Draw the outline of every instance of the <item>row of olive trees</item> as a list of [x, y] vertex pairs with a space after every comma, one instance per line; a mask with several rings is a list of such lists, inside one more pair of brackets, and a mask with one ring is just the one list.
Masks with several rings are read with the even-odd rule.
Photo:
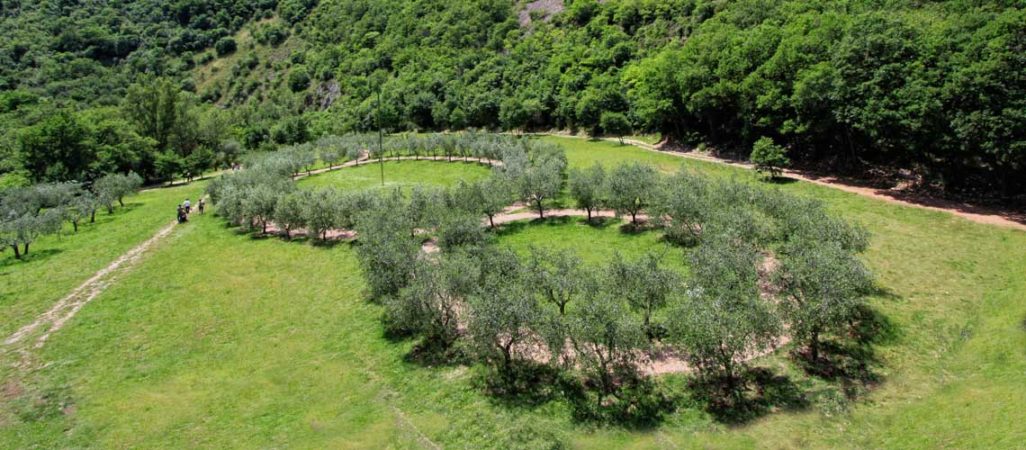
[[64, 221], [69, 222], [76, 233], [82, 220], [95, 221], [95, 214], [100, 209], [104, 209], [112, 215], [116, 205], [124, 206], [123, 198], [141, 188], [143, 180], [137, 174], [128, 174], [109, 174], [97, 180], [88, 188], [79, 183], [68, 182], [60, 183], [45, 183], [4, 190], [0, 196], [0, 243], [3, 249], [12, 248], [16, 260], [28, 254], [31, 244], [44, 235], [60, 233]]
[[451, 162], [455, 158], [496, 161], [502, 160], [503, 156], [518, 149], [526, 152], [529, 147], [536, 147], [540, 145], [518, 137], [468, 131], [470, 132], [401, 135], [383, 136], [379, 147], [378, 136], [371, 134], [349, 134], [341, 136], [330, 135], [322, 137], [315, 141], [283, 148], [269, 155], [259, 155], [255, 157], [261, 160], [267, 158], [278, 158], [288, 160], [294, 177], [303, 172], [309, 173], [318, 162], [331, 169], [344, 161], [361, 161], [361, 156], [369, 159], [411, 157], [415, 159], [444, 157]]
[[[342, 193], [329, 189], [316, 191], [298, 190], [292, 181], [299, 174], [311, 171], [311, 167], [319, 160], [332, 166], [343, 153], [354, 159], [364, 152], [375, 136], [365, 135], [328, 136], [312, 144], [288, 147], [276, 152], [250, 155], [246, 171], [229, 174], [212, 182], [208, 190], [221, 215], [233, 223], [250, 227], [265, 233], [273, 225], [288, 236], [296, 229], [307, 229], [311, 235], [326, 238], [330, 230], [354, 228], [356, 214], [386, 203], [392, 211], [399, 211], [410, 220], [406, 230], [412, 237], [416, 230], [436, 229], [444, 216], [453, 227], [457, 221], [467, 230], [479, 230], [481, 216], [492, 218], [517, 199], [535, 204], [542, 214], [545, 200], [557, 196], [561, 188], [566, 159], [558, 146], [506, 136], [461, 133], [450, 135], [439, 134], [389, 139], [395, 143], [426, 148], [449, 145], [477, 148], [476, 153], [495, 161], [495, 172], [489, 177], [475, 183], [461, 183], [449, 190], [413, 189], [410, 193], [410, 203], [401, 207], [396, 205], [404, 196], [399, 190], [380, 197], [363, 193]], [[457, 213], [458, 220], [451, 218], [452, 214], [441, 214], [442, 210]], [[461, 238], [443, 235], [441, 241], [444, 247], [448, 237]]]

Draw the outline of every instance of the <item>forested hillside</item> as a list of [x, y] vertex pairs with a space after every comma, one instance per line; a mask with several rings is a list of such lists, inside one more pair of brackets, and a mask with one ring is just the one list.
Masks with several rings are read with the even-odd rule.
[[[567, 129], [596, 134], [657, 132], [686, 145], [706, 144], [732, 154], [748, 155], [755, 141], [766, 136], [785, 147], [794, 163], [857, 174], [871, 167], [906, 175], [924, 188], [1010, 199], [1026, 189], [1026, 4], [1020, 0], [969, 1], [715, 0], [607, 0], [474, 1], [396, 0], [177, 1], [167, 4], [149, 0], [137, 2], [2, 2], [4, 42], [0, 42], [0, 106], [5, 179], [55, 180], [92, 178], [104, 172], [134, 170], [154, 180], [191, 167], [226, 163], [240, 147], [254, 149], [375, 128], [379, 117], [388, 131], [478, 128], [543, 130]], [[80, 155], [76, 168], [51, 169], [57, 147]], [[151, 101], [152, 111], [173, 103], [172, 112], [141, 120], [148, 92], [174, 101]]]

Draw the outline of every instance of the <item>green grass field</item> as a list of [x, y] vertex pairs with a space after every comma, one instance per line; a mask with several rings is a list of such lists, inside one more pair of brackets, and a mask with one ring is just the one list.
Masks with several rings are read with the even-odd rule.
[[478, 163], [431, 161], [386, 161], [380, 164], [376, 162], [368, 162], [355, 167], [341, 169], [306, 178], [300, 179], [298, 185], [306, 187], [324, 187], [329, 186], [344, 190], [352, 190], [374, 188], [381, 188], [381, 172], [384, 167], [384, 188], [409, 187], [418, 184], [441, 186], [453, 185], [459, 180], [472, 181], [486, 177], [490, 172], [489, 168]]
[[[159, 448], [346, 447], [425, 447], [427, 439], [443, 447], [539, 447], [555, 441], [577, 448], [898, 447], [1011, 448], [1026, 442], [1022, 414], [1026, 406], [1026, 233], [976, 224], [947, 214], [889, 204], [798, 181], [773, 188], [823, 199], [833, 212], [866, 225], [874, 235], [865, 259], [877, 276], [881, 293], [870, 304], [890, 325], [890, 337], [875, 346], [877, 362], [871, 367], [880, 379], [867, 394], [846, 407], [815, 399], [807, 409], [777, 411], [737, 427], [722, 424], [687, 400], [657, 428], [640, 430], [575, 423], [561, 400], [533, 407], [506, 405], [481, 393], [473, 368], [423, 366], [403, 359], [414, 343], [384, 338], [379, 307], [364, 300], [364, 282], [349, 244], [327, 247], [240, 234], [209, 213], [179, 228], [132, 271], [122, 276], [38, 352], [46, 367], [26, 376], [4, 365], [0, 394], [0, 448], [132, 447]], [[94, 272], [171, 221], [171, 207], [186, 196], [195, 197], [202, 184], [143, 193], [129, 200], [133, 205], [74, 237], [48, 238], [34, 247], [32, 261], [16, 263], [9, 252], [2, 254], [0, 328], [6, 334], [24, 324]], [[499, 236], [499, 243], [522, 251], [534, 243], [577, 249], [586, 261], [598, 261], [615, 250], [628, 255], [666, 247], [655, 233], [623, 234], [615, 224], [596, 228], [571, 220], [519, 225]], [[670, 172], [685, 164], [703, 172], [758, 182], [753, 174], [734, 168], [691, 161], [613, 143], [564, 138], [544, 138], [565, 145], [572, 167], [641, 159]], [[487, 168], [461, 163], [386, 163], [387, 182], [446, 184], [487, 174]], [[311, 177], [300, 183], [353, 189], [379, 184], [376, 164]], [[791, 373], [797, 384], [815, 391], [825, 384]], [[22, 393], [42, 393], [39, 403], [25, 403]], [[779, 366], [780, 356], [762, 359], [759, 364]], [[666, 384], [680, 386], [679, 375]]]

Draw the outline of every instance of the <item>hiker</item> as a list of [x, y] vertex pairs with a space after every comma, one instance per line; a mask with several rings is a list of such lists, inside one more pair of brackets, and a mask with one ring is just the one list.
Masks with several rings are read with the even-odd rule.
[[198, 210], [200, 214], [204, 214], [205, 206], [205, 201], [202, 197], [198, 202]]
[[183, 204], [185, 211], [186, 215], [187, 214], [191, 213], [191, 204], [189, 199], [187, 198], [186, 198]]
[[185, 211], [185, 207], [181, 205], [180, 204], [177, 208], [177, 217], [178, 223], [185, 223], [188, 219], [187, 220], [187, 215]]

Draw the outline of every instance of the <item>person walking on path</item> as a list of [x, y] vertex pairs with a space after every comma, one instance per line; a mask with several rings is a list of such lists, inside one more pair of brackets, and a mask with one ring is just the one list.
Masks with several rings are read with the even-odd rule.
[[189, 199], [187, 198], [186, 198], [183, 204], [186, 214], [192, 213], [191, 212], [191, 203]]
[[205, 206], [205, 200], [202, 198], [198, 200], [198, 210], [200, 214], [204, 214]]
[[182, 204], [177, 207], [177, 219], [179, 224], [187, 222], [187, 213], [185, 212], [185, 208]]

